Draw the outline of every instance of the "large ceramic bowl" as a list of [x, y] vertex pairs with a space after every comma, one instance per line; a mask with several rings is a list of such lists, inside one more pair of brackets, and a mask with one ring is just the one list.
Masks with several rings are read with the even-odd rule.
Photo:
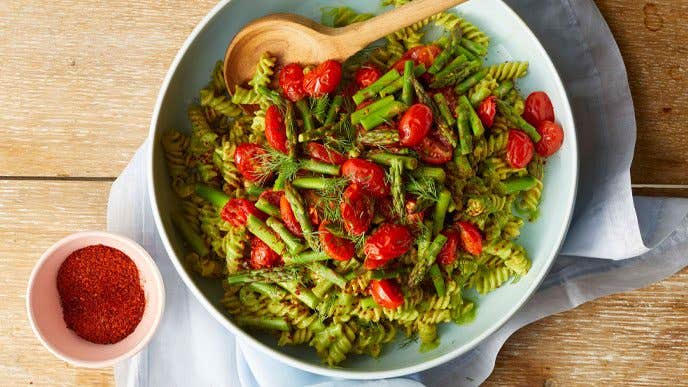
[[549, 268], [564, 238], [570, 219], [576, 191], [578, 159], [574, 123], [565, 90], [554, 66], [540, 43], [520, 18], [500, 0], [473, 1], [458, 7], [457, 11], [482, 28], [491, 38], [489, 61], [493, 62], [513, 59], [530, 61], [529, 75], [518, 83], [524, 94], [538, 89], [546, 91], [552, 99], [557, 117], [567, 134], [562, 149], [547, 162], [544, 195], [539, 221], [525, 226], [520, 240], [532, 257], [533, 264], [529, 274], [514, 284], [509, 284], [480, 299], [477, 317], [471, 324], [463, 326], [444, 324], [440, 329], [441, 345], [431, 352], [419, 353], [417, 346], [400, 347], [399, 342], [390, 344], [378, 359], [362, 356], [352, 356], [338, 368], [329, 368], [321, 363], [314, 350], [306, 346], [279, 347], [271, 336], [246, 333], [230, 321], [220, 305], [222, 290], [220, 281], [203, 279], [184, 268], [179, 259], [185, 253], [182, 238], [172, 225], [170, 213], [178, 204], [170, 187], [160, 140], [164, 130], [189, 127], [185, 113], [188, 104], [196, 98], [199, 89], [206, 84], [216, 61], [223, 58], [228, 42], [242, 26], [256, 18], [276, 12], [291, 12], [318, 19], [322, 6], [347, 5], [359, 11], [382, 13], [375, 0], [312, 0], [300, 1], [278, 0], [224, 0], [197, 27], [181, 48], [163, 82], [152, 119], [150, 130], [150, 162], [148, 175], [153, 212], [160, 235], [179, 274], [206, 309], [226, 328], [263, 352], [293, 366], [315, 373], [339, 377], [367, 379], [397, 376], [423, 370], [445, 362], [468, 351], [497, 329], [519, 309], [539, 285]]

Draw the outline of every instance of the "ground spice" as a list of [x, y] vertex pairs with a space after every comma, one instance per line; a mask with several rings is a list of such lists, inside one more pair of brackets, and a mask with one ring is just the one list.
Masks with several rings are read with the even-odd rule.
[[109, 344], [119, 342], [133, 332], [142, 318], [145, 307], [145, 299], [139, 276], [139, 272], [133, 261], [121, 251], [104, 245], [93, 245], [75, 251], [62, 263], [57, 276], [57, 285], [63, 311], [63, 317], [68, 327], [81, 337], [94, 343]]

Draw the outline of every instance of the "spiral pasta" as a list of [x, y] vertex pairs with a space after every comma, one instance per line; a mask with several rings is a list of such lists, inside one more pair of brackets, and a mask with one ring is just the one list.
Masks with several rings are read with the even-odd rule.
[[488, 75], [498, 82], [506, 80], [511, 80], [522, 77], [526, 75], [528, 70], [528, 62], [504, 62], [506, 63], [497, 64], [493, 65], [488, 68]]

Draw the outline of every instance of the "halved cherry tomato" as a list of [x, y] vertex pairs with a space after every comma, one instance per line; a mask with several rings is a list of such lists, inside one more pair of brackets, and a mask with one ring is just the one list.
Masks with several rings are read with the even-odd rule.
[[249, 213], [261, 219], [265, 219], [265, 214], [258, 210], [252, 202], [246, 199], [240, 198], [233, 198], [228, 201], [222, 209], [220, 213], [221, 218], [236, 227], [242, 226], [246, 224]]
[[448, 229], [442, 232], [442, 234], [447, 237], [447, 241], [441, 250], [437, 257], [438, 262], [443, 265], [447, 265], [451, 264], [456, 260], [457, 256], [457, 250], [459, 246], [461, 238], [459, 232], [453, 229]]
[[343, 198], [340, 207], [343, 223], [346, 231], [354, 235], [360, 235], [365, 233], [370, 226], [374, 213], [374, 205], [368, 193], [364, 191], [363, 186], [352, 182], [346, 189], [343, 194]]
[[350, 240], [336, 236], [328, 228], [328, 222], [323, 222], [319, 227], [319, 238], [323, 246], [324, 251], [332, 258], [339, 261], [349, 261], [355, 254], [355, 244]]
[[303, 84], [303, 88], [307, 94], [313, 97], [320, 97], [334, 91], [337, 87], [341, 79], [342, 73], [342, 68], [340, 63], [334, 60], [327, 60], [319, 65], [308, 73], [304, 75]]
[[558, 151], [562, 146], [564, 138], [564, 132], [561, 126], [551, 121], [542, 121], [537, 128], [538, 133], [542, 136], [541, 140], [535, 145], [535, 149], [540, 156], [549, 157]]
[[366, 256], [364, 267], [368, 269], [374, 269], [406, 253], [411, 247], [413, 240], [410, 230], [405, 226], [394, 224], [384, 224], [369, 236], [364, 245], [364, 252]]
[[489, 96], [482, 101], [478, 109], [477, 113], [481, 121], [485, 127], [490, 128], [493, 126], [496, 113], [496, 96]]
[[294, 214], [290, 204], [285, 195], [280, 198], [280, 206], [279, 204], [280, 211], [280, 215], [284, 224], [290, 232], [299, 237], [303, 237], [303, 233], [300, 225]]
[[269, 268], [279, 266], [282, 262], [282, 258], [266, 244], [256, 236], [252, 236], [250, 242], [251, 247], [250, 262], [250, 266], [254, 269]]
[[262, 199], [266, 201], [272, 205], [276, 207], [280, 207], [280, 200], [283, 195], [284, 197], [284, 191], [278, 190], [277, 191], [273, 190], [265, 190], [259, 195], [258, 200]]
[[[258, 158], [268, 153], [261, 146], [249, 143], [243, 143], [236, 147], [234, 157], [234, 161], [240, 173], [247, 179], [253, 182], [260, 182], [264, 176], [261, 173]], [[268, 176], [264, 178], [270, 178]]]
[[265, 134], [268, 144], [273, 148], [283, 153], [288, 153], [287, 142], [286, 129], [283, 117], [277, 106], [271, 104], [266, 111], [265, 116]]
[[481, 254], [482, 250], [482, 236], [480, 232], [477, 227], [470, 223], [466, 222], [457, 222], [457, 226], [459, 230], [462, 248], [467, 252], [471, 254], [476, 256]]
[[510, 129], [508, 135], [506, 159], [510, 166], [514, 168], [522, 168], [526, 167], [533, 157], [534, 151], [534, 145], [531, 139], [527, 134], [520, 130], [514, 129]]
[[364, 65], [355, 72], [354, 77], [355, 81], [359, 88], [364, 88], [368, 86], [376, 81], [380, 78], [381, 74], [377, 67], [371, 64]]
[[551, 100], [545, 92], [540, 91], [531, 93], [527, 98], [525, 102], [525, 109], [522, 117], [533, 126], [538, 126], [543, 121], [550, 121], [554, 122], [555, 119], [554, 110]]
[[402, 56], [392, 67], [403, 74], [405, 61], [413, 60], [415, 65], [423, 64], [427, 70], [432, 65], [435, 59], [440, 53], [442, 50], [438, 45], [428, 45], [424, 46], [419, 46], [412, 48], [405, 52]]
[[285, 96], [293, 102], [295, 102], [305, 97], [306, 94], [303, 88], [303, 82], [304, 76], [302, 67], [296, 63], [291, 63], [282, 68], [279, 74], [279, 84], [282, 89]]
[[445, 164], [451, 160], [453, 155], [453, 147], [439, 138], [439, 135], [431, 133], [421, 141], [421, 143], [414, 148], [423, 162], [435, 165], [441, 165]]
[[305, 148], [305, 152], [312, 158], [322, 162], [330, 164], [339, 165], [343, 164], [347, 159], [344, 155], [334, 150], [319, 143], [315, 142], [309, 142]]
[[390, 187], [385, 180], [385, 172], [383, 168], [376, 164], [370, 161], [358, 158], [348, 159], [342, 166], [341, 171], [342, 176], [346, 177], [351, 181], [361, 185], [369, 192], [373, 195], [379, 197], [383, 197], [389, 195], [390, 191]]
[[403, 115], [397, 126], [400, 138], [400, 145], [408, 147], [419, 145], [429, 132], [433, 121], [433, 115], [432, 111], [428, 106], [419, 103], [411, 106]]
[[395, 309], [404, 303], [404, 297], [400, 287], [396, 282], [390, 279], [383, 279], [381, 280], [372, 280], [369, 286], [371, 295], [376, 303], [381, 306], [388, 309]]

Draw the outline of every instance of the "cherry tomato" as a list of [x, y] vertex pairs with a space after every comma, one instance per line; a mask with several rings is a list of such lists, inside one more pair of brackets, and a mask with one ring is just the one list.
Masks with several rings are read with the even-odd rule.
[[268, 153], [259, 145], [247, 143], [243, 143], [236, 147], [234, 157], [234, 161], [240, 173], [248, 180], [254, 182], [260, 182], [264, 176], [261, 173], [260, 167], [258, 164], [258, 158]]
[[323, 206], [328, 205], [332, 208], [338, 204], [329, 201], [325, 203], [322, 198], [316, 191], [312, 190], [305, 190], [303, 195], [306, 203], [308, 207], [308, 214], [312, 224], [317, 225], [321, 224], [321, 215], [324, 210]]
[[534, 151], [534, 144], [528, 135], [521, 130], [511, 129], [508, 134], [508, 138], [506, 159], [510, 166], [514, 168], [522, 168], [526, 167], [533, 157]]
[[432, 110], [427, 106], [421, 103], [412, 105], [404, 114], [397, 125], [397, 127], [400, 137], [400, 145], [408, 147], [419, 145], [429, 132], [433, 121], [433, 115]]
[[414, 148], [423, 162], [435, 165], [444, 165], [452, 159], [453, 149], [449, 144], [441, 140], [438, 135], [431, 134], [421, 140], [421, 143]]
[[461, 238], [459, 232], [453, 229], [449, 229], [442, 232], [443, 235], [447, 237], [447, 241], [441, 250], [437, 257], [438, 262], [443, 265], [447, 265], [451, 264], [456, 260], [457, 256], [457, 250], [459, 246]]
[[280, 200], [283, 195], [284, 197], [284, 191], [278, 190], [279, 191], [271, 190], [265, 190], [259, 195], [258, 200], [262, 199], [266, 201], [276, 207], [280, 207]]
[[549, 157], [558, 151], [562, 146], [564, 138], [564, 132], [561, 126], [551, 121], [542, 121], [537, 128], [538, 133], [542, 136], [541, 140], [535, 145], [535, 149], [540, 156]]
[[355, 72], [354, 77], [355, 81], [359, 88], [364, 88], [368, 86], [376, 81], [380, 78], [381, 74], [377, 67], [371, 64], [364, 65]]
[[277, 266], [282, 263], [281, 257], [266, 244], [261, 240], [258, 237], [252, 236], [250, 243], [251, 247], [250, 262], [250, 266], [254, 269], [269, 268]]
[[221, 218], [236, 227], [242, 226], [246, 224], [248, 215], [251, 214], [259, 218], [264, 219], [265, 214], [258, 210], [252, 202], [246, 199], [238, 198], [233, 198], [228, 201], [222, 209], [220, 214]]
[[303, 89], [303, 82], [304, 76], [302, 67], [296, 63], [291, 63], [284, 67], [279, 74], [279, 84], [282, 89], [285, 96], [293, 102], [295, 102], [305, 97], [306, 93]]
[[299, 237], [303, 237], [303, 233], [301, 227], [296, 218], [294, 214], [290, 204], [286, 197], [287, 196], [282, 196], [280, 199], [279, 209], [280, 207], [280, 215], [284, 224], [290, 232]]
[[462, 248], [467, 252], [471, 254], [476, 256], [481, 254], [482, 250], [482, 236], [480, 232], [477, 227], [470, 223], [466, 222], [457, 222], [457, 226], [459, 230]]
[[390, 223], [380, 226], [366, 241], [364, 247], [364, 252], [366, 256], [364, 267], [368, 269], [374, 269], [385, 263], [406, 253], [411, 247], [413, 240], [410, 230], [404, 226]]
[[322, 63], [308, 73], [304, 75], [303, 84], [303, 88], [307, 94], [313, 97], [320, 97], [334, 91], [337, 87], [341, 79], [342, 73], [342, 68], [340, 63], [334, 60], [329, 60]]
[[417, 200], [412, 198], [408, 198], [410, 199], [406, 199], [405, 206], [407, 213], [407, 219], [409, 224], [415, 224], [423, 222], [425, 214], [424, 210], [418, 211], [417, 204]]
[[272, 105], [266, 110], [265, 117], [265, 134], [268, 144], [273, 148], [281, 152], [286, 154], [288, 153], [287, 142], [286, 129], [282, 115], [276, 105]]
[[323, 246], [324, 251], [332, 258], [339, 261], [347, 261], [354, 257], [355, 253], [355, 244], [350, 240], [336, 236], [328, 228], [328, 222], [323, 222], [319, 227], [319, 238]]
[[341, 171], [342, 176], [346, 177], [351, 181], [361, 185], [369, 192], [373, 195], [379, 197], [383, 197], [389, 195], [390, 191], [390, 187], [385, 180], [385, 172], [382, 167], [370, 161], [357, 158], [347, 160], [342, 166]]
[[340, 205], [340, 209], [343, 222], [346, 231], [354, 235], [362, 235], [367, 231], [370, 226], [374, 213], [374, 205], [369, 195], [364, 190], [362, 186], [355, 183], [351, 183], [344, 192], [342, 201]]
[[555, 119], [554, 110], [551, 100], [545, 92], [540, 91], [531, 93], [527, 98], [525, 102], [525, 109], [522, 117], [533, 126], [538, 126], [543, 121], [550, 121], [554, 122]]
[[409, 60], [413, 60], [415, 65], [423, 64], [427, 70], [432, 65], [435, 59], [440, 53], [442, 50], [439, 46], [433, 45], [428, 45], [424, 46], [419, 46], [412, 48], [405, 52], [402, 56], [392, 67], [403, 74], [405, 62]]
[[376, 303], [381, 306], [388, 309], [395, 309], [404, 303], [404, 298], [400, 287], [397, 283], [390, 279], [383, 279], [381, 280], [372, 280], [369, 286], [371, 295]]
[[306, 145], [305, 152], [312, 158], [319, 161], [330, 164], [339, 165], [343, 164], [347, 159], [344, 155], [334, 150], [319, 143], [315, 142], [310, 142]]
[[477, 113], [481, 121], [485, 127], [490, 128], [493, 126], [496, 113], [496, 96], [489, 96], [482, 101], [478, 109]]

